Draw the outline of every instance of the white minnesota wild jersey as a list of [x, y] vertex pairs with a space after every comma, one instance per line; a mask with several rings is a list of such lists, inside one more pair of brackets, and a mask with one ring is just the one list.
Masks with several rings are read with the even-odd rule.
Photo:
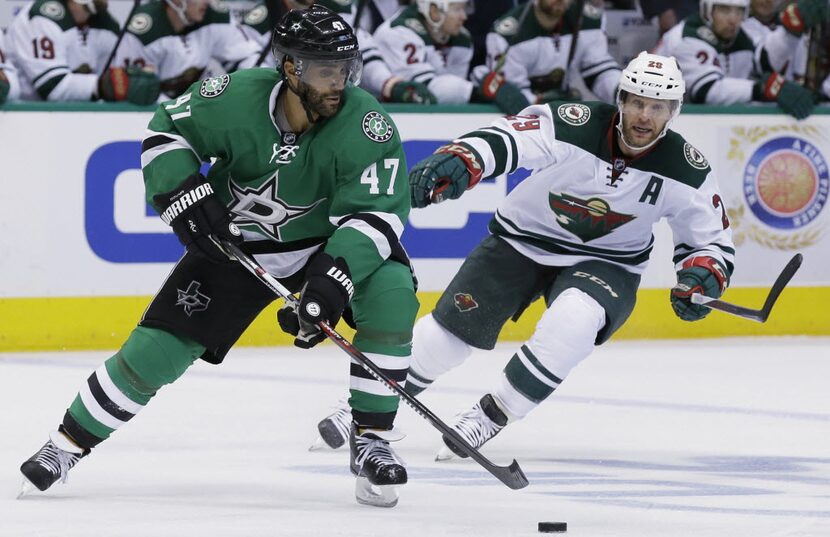
[[501, 203], [490, 225], [490, 231], [508, 242], [522, 254], [541, 264], [551, 266], [570, 266], [579, 262], [598, 259], [619, 265], [633, 273], [643, 273], [654, 244], [652, 226], [662, 218], [666, 218], [672, 230], [675, 247], [673, 261], [678, 267], [686, 258], [701, 254], [720, 260], [732, 273], [735, 250], [724, 204], [714, 175], [705, 157], [678, 134], [671, 130], [650, 150], [638, 158], [627, 160], [620, 158], [615, 139], [616, 107], [598, 102], [576, 103], [553, 102], [547, 105], [532, 105], [517, 115], [500, 118], [490, 126], [464, 135], [455, 141], [476, 152], [484, 169], [483, 178], [489, 178], [522, 167], [533, 171]]
[[[588, 3], [584, 4], [583, 13], [579, 13], [579, 3], [574, 3], [563, 16], [558, 27], [552, 31], [544, 29], [539, 23], [532, 10], [525, 12], [525, 4], [517, 6], [495, 22], [493, 28], [486, 38], [488, 69], [503, 73], [506, 80], [520, 88], [531, 103], [536, 102], [537, 94], [567, 86], [576, 72], [582, 77], [587, 87], [600, 99], [609, 103], [615, 102], [615, 95], [620, 76], [620, 68], [608, 51], [607, 37], [602, 27], [602, 13]], [[568, 62], [576, 35], [578, 35], [570, 66]]]
[[424, 21], [416, 6], [412, 5], [401, 10], [395, 17], [384, 22], [375, 32], [374, 37], [377, 45], [388, 67], [393, 75], [425, 84], [435, 96], [439, 103], [456, 104], [469, 102], [474, 86], [467, 78], [473, 53], [472, 40], [469, 33], [463, 27], [458, 35], [450, 37], [447, 43], [441, 44], [434, 41], [424, 25]]
[[13, 101], [19, 99], [20, 87], [16, 68], [8, 59], [5, 43], [5, 34], [0, 30], [0, 69], [9, 84], [9, 95], [5, 98], [9, 101]]
[[19, 69], [22, 99], [60, 101], [78, 100], [89, 101], [97, 92], [98, 76], [114, 46], [120, 29], [118, 24], [106, 11], [92, 16], [85, 27], [78, 27], [63, 2], [55, 0], [39, 0], [24, 6], [9, 26], [6, 39], [7, 52], [11, 60]]
[[756, 45], [751, 38], [743, 29], [739, 29], [736, 39], [729, 45], [722, 44], [699, 14], [694, 14], [684, 20], [663, 35], [655, 50], [656, 54], [675, 57], [683, 74], [690, 103], [727, 104], [748, 102], [752, 100], [753, 87], [756, 81], [752, 77], [761, 73], [756, 61], [760, 59], [762, 44]]
[[762, 45], [762, 59], [761, 70], [774, 71], [785, 74], [786, 78], [790, 80], [803, 77], [806, 71], [809, 43], [807, 36], [803, 35], [799, 37], [791, 34], [781, 25], [769, 25], [765, 24], [755, 17], [749, 17], [742, 23], [741, 28], [752, 40], [756, 47]]
[[243, 33], [225, 5], [217, 2], [211, 2], [202, 22], [187, 27], [180, 33], [175, 33], [162, 0], [155, 0], [139, 7], [129, 22], [128, 29], [119, 48], [115, 63], [120, 66], [134, 65], [152, 68], [161, 79], [163, 92], [170, 97], [175, 97], [183, 93], [192, 83], [211, 74], [206, 71], [211, 60], [219, 62], [224, 70], [229, 72], [254, 66], [262, 48]]

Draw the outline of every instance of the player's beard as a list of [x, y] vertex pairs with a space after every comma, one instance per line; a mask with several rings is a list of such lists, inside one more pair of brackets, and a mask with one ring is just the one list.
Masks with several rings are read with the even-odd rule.
[[343, 99], [343, 90], [334, 90], [322, 92], [309, 85], [305, 85], [305, 90], [302, 96], [308, 110], [315, 114], [320, 119], [325, 119], [334, 116], [339, 110], [342, 105]]

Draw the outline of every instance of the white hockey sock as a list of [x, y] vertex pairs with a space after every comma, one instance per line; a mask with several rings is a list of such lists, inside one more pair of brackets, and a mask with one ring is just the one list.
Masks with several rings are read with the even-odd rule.
[[451, 369], [461, 364], [470, 356], [472, 349], [469, 345], [459, 339], [437, 323], [430, 313], [420, 319], [414, 327], [413, 346], [413, 351], [407, 383], [410, 388], [415, 388], [420, 391], [426, 388], [437, 378]]

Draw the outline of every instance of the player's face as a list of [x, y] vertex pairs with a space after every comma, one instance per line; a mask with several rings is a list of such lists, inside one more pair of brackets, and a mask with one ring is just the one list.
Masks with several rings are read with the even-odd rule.
[[448, 5], [447, 11], [445, 14], [445, 19], [441, 27], [442, 32], [450, 36], [454, 36], [459, 34], [463, 25], [467, 18], [466, 9], [466, 2], [453, 2]]
[[538, 0], [537, 5], [538, 9], [547, 16], [554, 18], [558, 18], [562, 16], [568, 8], [570, 4], [570, 0]]
[[719, 39], [726, 42], [730, 42], [734, 40], [740, 28], [740, 25], [744, 18], [745, 14], [744, 8], [737, 6], [714, 5], [712, 11], [712, 30]]
[[640, 96], [629, 95], [622, 107], [622, 129], [625, 142], [632, 147], [643, 147], [654, 141], [660, 134], [672, 115], [673, 109], [670, 101], [654, 99]]
[[340, 62], [309, 62], [302, 73], [301, 80], [307, 89], [306, 102], [310, 109], [322, 117], [331, 117], [338, 111], [342, 103], [343, 92], [352, 74], [353, 61], [342, 61]]
[[202, 22], [205, 16], [209, 4], [209, 0], [187, 0], [187, 5], [185, 10], [188, 20], [194, 23]]

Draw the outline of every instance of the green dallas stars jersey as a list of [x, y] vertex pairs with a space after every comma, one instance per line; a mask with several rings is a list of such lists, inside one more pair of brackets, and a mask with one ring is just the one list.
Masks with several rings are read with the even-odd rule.
[[198, 82], [176, 100], [161, 104], [150, 123], [141, 150], [147, 200], [151, 203], [154, 195], [174, 189], [188, 176], [197, 172], [203, 162], [214, 162], [207, 177], [219, 198], [230, 208], [251, 252], [276, 277], [294, 274], [324, 242], [327, 254], [345, 259], [356, 284], [374, 271], [385, 259], [406, 256], [399, 241], [410, 208], [405, 157], [397, 129], [375, 99], [359, 88], [346, 88], [340, 112], [297, 137], [290, 133], [281, 133], [273, 118], [276, 100], [283, 83], [279, 74], [269, 69], [250, 69]]
[[617, 108], [603, 103], [553, 103], [528, 107], [518, 115], [501, 118], [490, 126], [466, 134], [454, 141], [474, 151], [483, 168], [483, 178], [494, 177], [521, 167], [532, 170], [532, 174], [511, 191], [499, 207], [490, 225], [491, 232], [509, 242], [517, 251], [543, 265], [566, 266], [597, 259], [616, 264], [633, 273], [643, 273], [654, 245], [653, 224], [665, 217], [672, 230], [675, 248], [673, 260], [678, 269], [685, 259], [698, 255], [712, 256], [732, 272], [735, 251], [731, 231], [715, 176], [704, 156], [678, 134], [670, 130], [652, 149], [627, 162], [611, 155]]

